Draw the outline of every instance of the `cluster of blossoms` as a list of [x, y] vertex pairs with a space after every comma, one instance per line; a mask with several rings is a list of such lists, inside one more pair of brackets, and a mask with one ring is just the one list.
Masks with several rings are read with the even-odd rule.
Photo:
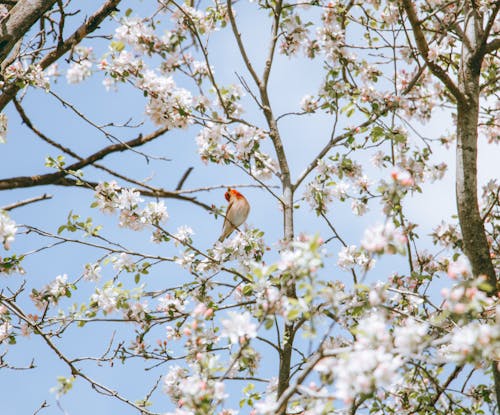
[[395, 227], [391, 221], [388, 221], [384, 224], [376, 225], [368, 229], [366, 229], [361, 243], [362, 247], [369, 252], [380, 255], [387, 254], [404, 253], [406, 248], [407, 239], [401, 229]]
[[191, 93], [186, 89], [177, 87], [172, 77], [168, 76], [159, 75], [150, 70], [146, 70], [138, 81], [137, 86], [148, 95], [149, 101], [146, 107], [146, 113], [152, 120], [155, 124], [165, 126], [169, 128], [187, 128], [192, 121], [190, 115], [192, 108], [193, 99]]
[[11, 244], [14, 240], [17, 229], [16, 223], [11, 219], [5, 211], [0, 211], [0, 242], [6, 250], [10, 249]]
[[352, 403], [357, 396], [374, 393], [378, 388], [392, 388], [400, 381], [399, 369], [403, 366], [403, 359], [398, 355], [392, 352], [393, 340], [386, 325], [386, 318], [381, 313], [373, 313], [360, 320], [356, 330], [356, 339], [351, 347], [333, 348], [325, 347], [324, 355], [329, 356], [324, 358], [316, 365], [315, 369], [321, 376], [325, 383], [331, 383], [335, 381], [335, 398], [340, 399], [347, 403]]
[[490, 288], [487, 283], [487, 278], [483, 276], [476, 278], [471, 278], [470, 267], [467, 260], [462, 259], [465, 257], [460, 257], [455, 261], [449, 263], [448, 270], [448, 275], [453, 279], [460, 279], [460, 282], [450, 288], [443, 288], [441, 292], [444, 299], [443, 309], [460, 316], [480, 316], [487, 315], [489, 310], [493, 310], [495, 303], [493, 297], [488, 296], [484, 289]]
[[0, 84], [2, 87], [4, 83], [21, 83], [25, 85], [28, 85], [47, 90], [50, 88], [50, 80], [48, 75], [43, 70], [39, 64], [32, 64], [25, 66], [22, 62], [18, 61], [8, 66], [3, 73], [4, 79]]
[[338, 257], [337, 265], [341, 268], [345, 270], [349, 270], [357, 266], [361, 267], [362, 269], [367, 270], [371, 269], [375, 265], [375, 260], [362, 249], [354, 245], [350, 245], [342, 248], [339, 252]]
[[40, 291], [33, 289], [30, 296], [36, 307], [40, 310], [44, 310], [49, 303], [57, 304], [59, 300], [62, 296], [70, 296], [70, 290], [73, 286], [67, 282], [67, 274], [62, 274], [64, 275], [59, 275], [51, 282], [47, 285], [43, 287]]
[[463, 326], [457, 326], [452, 330], [448, 344], [440, 348], [440, 354], [446, 360], [462, 363], [480, 363], [486, 360], [500, 360], [500, 322], [500, 313], [497, 311], [497, 324], [491, 324], [482, 323], [478, 321], [474, 321]]
[[302, 22], [300, 16], [297, 14], [292, 13], [281, 20], [281, 27], [283, 35], [281, 38], [280, 47], [280, 52], [285, 55], [290, 56], [297, 54], [300, 49], [303, 47], [309, 57], [314, 57], [310, 56], [317, 46], [318, 45], [312, 45], [309, 36], [308, 26]]
[[163, 295], [158, 301], [157, 310], [167, 314], [171, 317], [177, 316], [182, 314], [185, 310], [186, 306], [189, 303], [183, 296], [168, 294]]
[[183, 4], [171, 13], [171, 19], [181, 31], [194, 28], [200, 34], [205, 35], [217, 30], [220, 25], [227, 25], [229, 18], [226, 5], [218, 2], [216, 2], [216, 7], [209, 7], [204, 11], [193, 8], [186, 4]]
[[[338, 154], [329, 158], [333, 162], [328, 162], [322, 159], [318, 160], [316, 170], [316, 176], [313, 181], [307, 184], [304, 194], [304, 198], [315, 211], [319, 215], [327, 213], [330, 204], [334, 198], [342, 202], [352, 199], [351, 208], [355, 215], [360, 216], [367, 212], [368, 195], [371, 182], [366, 175], [363, 174], [361, 166], [350, 158]], [[333, 176], [337, 177], [338, 181], [334, 180]]]
[[326, 252], [321, 248], [323, 241], [319, 236], [311, 237], [305, 235], [301, 235], [285, 246], [280, 255], [280, 260], [278, 263], [278, 268], [282, 273], [282, 279], [286, 276], [292, 279], [299, 279], [305, 275], [309, 276], [317, 273], [319, 269], [323, 267], [323, 262], [322, 257]]
[[[182, 409], [178, 409], [172, 414], [192, 414], [197, 409], [201, 407], [214, 410], [228, 396], [225, 392], [225, 386], [223, 382], [210, 378], [207, 374], [202, 371], [198, 365], [193, 364], [191, 367], [192, 374], [188, 369], [177, 366], [172, 366], [164, 378], [163, 385], [165, 393]], [[212, 355], [210, 364], [214, 365], [216, 358]], [[208, 411], [202, 413], [212, 413]]]
[[90, 296], [90, 309], [86, 312], [89, 317], [95, 316], [96, 312], [100, 310], [107, 315], [119, 310], [123, 311], [124, 318], [131, 319], [139, 322], [143, 322], [148, 311], [148, 307], [146, 303], [134, 302], [132, 300], [140, 300], [143, 294], [141, 286], [131, 291], [131, 290], [124, 289], [121, 283], [116, 283], [112, 280], [105, 282], [102, 288], [96, 288], [95, 293]]
[[458, 225], [453, 225], [442, 221], [437, 227], [433, 229], [431, 235], [433, 239], [433, 243], [442, 245], [443, 247], [450, 248], [454, 249], [460, 246], [462, 242], [462, 237]]
[[66, 79], [69, 84], [76, 84], [81, 82], [88, 78], [92, 75], [92, 69], [94, 57], [93, 58], [92, 48], [79, 46], [74, 49], [73, 57], [74, 61], [72, 62], [66, 73]]
[[224, 262], [236, 260], [240, 268], [243, 272], [247, 272], [252, 269], [254, 262], [261, 260], [266, 248], [262, 236], [264, 234], [256, 229], [249, 229], [242, 232], [236, 232], [234, 236], [222, 242], [217, 242], [212, 249], [208, 251], [210, 258], [198, 259], [189, 248], [177, 262], [184, 267], [198, 273], [212, 272], [218, 270]]
[[122, 188], [114, 181], [109, 182], [103, 182], [96, 186], [95, 192], [94, 196], [96, 200], [91, 207], [97, 207], [102, 211], [106, 213], [114, 213], [117, 209], [120, 213], [119, 222], [120, 226], [134, 230], [141, 230], [147, 225], [159, 225], [168, 219], [168, 214], [165, 206], [163, 202], [149, 202], [144, 209], [139, 208], [143, 200], [140, 196], [139, 192], [133, 189]]

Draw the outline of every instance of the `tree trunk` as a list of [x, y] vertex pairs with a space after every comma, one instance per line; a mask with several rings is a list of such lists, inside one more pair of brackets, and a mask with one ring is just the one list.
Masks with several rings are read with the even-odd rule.
[[[497, 280], [483, 223], [478, 206], [477, 171], [477, 148], [480, 89], [480, 71], [483, 57], [476, 53], [478, 49], [482, 23], [477, 13], [472, 8], [466, 11], [466, 17], [464, 25], [464, 33], [466, 38], [462, 43], [462, 51], [459, 72], [458, 85], [463, 97], [457, 104], [457, 138], [456, 161], [456, 186], [457, 208], [463, 243], [463, 250], [470, 262], [474, 277], [485, 275], [490, 285], [489, 294], [494, 296], [497, 291]], [[495, 385], [495, 390], [498, 406], [500, 406], [500, 374], [496, 362], [492, 362], [492, 369]]]

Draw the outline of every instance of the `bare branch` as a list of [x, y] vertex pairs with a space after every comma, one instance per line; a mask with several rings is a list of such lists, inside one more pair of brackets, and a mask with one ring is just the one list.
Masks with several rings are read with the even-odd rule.
[[40, 201], [50, 199], [54, 196], [47, 194], [43, 194], [43, 195], [36, 197], [35, 197], [21, 201], [8, 205], [1, 207], [0, 208], [0, 212], [1, 210], [5, 211], [9, 211], [20, 207]]
[[0, 190], [17, 188], [30, 187], [41, 185], [54, 184], [68, 174], [68, 171], [76, 171], [94, 163], [94, 162], [103, 158], [110, 154], [118, 152], [122, 152], [131, 148], [140, 146], [159, 137], [169, 130], [167, 127], [163, 127], [148, 135], [144, 136], [140, 135], [135, 139], [122, 143], [110, 145], [91, 155], [69, 166], [64, 170], [58, 172], [32, 176], [21, 176], [0, 180]]
[[16, 44], [45, 12], [52, 7], [56, 0], [19, 0], [10, 11], [7, 19], [3, 21], [0, 27], [0, 62], [4, 61]]

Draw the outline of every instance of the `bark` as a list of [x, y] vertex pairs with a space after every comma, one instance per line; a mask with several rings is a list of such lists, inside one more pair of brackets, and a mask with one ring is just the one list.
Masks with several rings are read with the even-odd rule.
[[19, 0], [16, 4], [10, 11], [7, 17], [0, 24], [0, 62], [4, 61], [16, 44], [42, 15], [53, 6], [56, 0]]
[[[45, 69], [56, 61], [67, 52], [82, 41], [87, 36], [98, 28], [102, 21], [114, 11], [120, 2], [122, 0], [108, 0], [93, 14], [68, 37], [65, 41], [60, 44], [53, 50], [46, 55], [38, 62], [41, 68]], [[20, 89], [19, 85], [14, 83], [6, 86], [0, 96], [0, 112], [12, 100]]]
[[[481, 66], [484, 55], [477, 52], [481, 48], [482, 20], [474, 9], [466, 7], [466, 15], [464, 25], [464, 32], [465, 38], [462, 44], [462, 51], [458, 79], [458, 84], [464, 99], [457, 102], [457, 138], [456, 161], [456, 192], [458, 216], [463, 240], [463, 250], [470, 262], [474, 276], [483, 275], [487, 277], [490, 286], [489, 294], [494, 296], [498, 289], [495, 271], [490, 255], [490, 251], [482, 219], [480, 215], [477, 192], [477, 151], [480, 85], [480, 74]], [[497, 405], [500, 406], [500, 374], [496, 362], [492, 361], [492, 367]]]

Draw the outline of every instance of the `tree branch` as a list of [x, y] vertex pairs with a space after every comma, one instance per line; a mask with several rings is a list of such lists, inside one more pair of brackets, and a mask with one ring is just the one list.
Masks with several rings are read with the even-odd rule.
[[0, 28], [0, 63], [4, 61], [20, 39], [26, 34], [36, 21], [40, 19], [45, 12], [52, 7], [56, 0], [19, 0], [10, 11], [6, 20], [2, 21]]
[[[56, 48], [43, 57], [38, 63], [43, 70], [56, 61], [67, 52], [82, 41], [86, 36], [96, 30], [105, 18], [114, 11], [121, 0], [108, 0], [92, 15], [70, 36], [61, 44], [58, 44]], [[5, 107], [21, 88], [21, 87], [14, 83], [6, 86], [0, 96], [0, 111], [2, 111]], [[23, 2], [32, 3], [34, 2], [30, 0], [26, 0]], [[51, 4], [55, 3], [55, 0], [50, 0]], [[39, 2], [48, 0], [36, 0]]]
[[411, 0], [402, 0], [402, 3], [412, 27], [417, 47], [424, 60], [434, 75], [440, 79], [457, 101], [463, 102], [465, 98], [460, 90], [454, 82], [440, 66], [428, 58], [429, 47], [422, 29], [415, 9], [414, 4]]
[[53, 184], [67, 175], [69, 171], [75, 171], [92, 164], [96, 161], [101, 159], [112, 153], [124, 151], [134, 147], [140, 146], [159, 137], [169, 130], [167, 129], [169, 128], [163, 127], [146, 136], [139, 135], [138, 138], [122, 143], [110, 145], [91, 155], [86, 158], [74, 163], [63, 170], [58, 172], [32, 176], [22, 176], [4, 179], [0, 180], [0, 190], [3, 190], [16, 188], [31, 187], [42, 185]]
[[50, 199], [54, 196], [47, 194], [43, 194], [43, 195], [35, 197], [21, 201], [8, 205], [1, 207], [0, 206], [0, 211], [8, 211], [33, 203], [44, 200]]

